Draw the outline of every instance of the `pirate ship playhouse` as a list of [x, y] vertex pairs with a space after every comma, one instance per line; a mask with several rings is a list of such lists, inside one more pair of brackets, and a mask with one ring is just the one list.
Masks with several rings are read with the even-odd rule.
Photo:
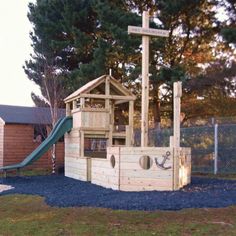
[[[134, 104], [135, 96], [128, 89], [123, 86], [112, 76], [104, 75], [90, 82], [73, 93], [65, 99], [67, 116], [73, 116], [73, 126], [70, 132], [65, 135], [65, 176], [85, 181], [91, 181], [91, 183], [116, 190], [131, 191], [170, 190], [177, 190], [190, 182], [191, 166], [191, 157], [189, 148], [183, 148], [179, 147], [180, 128], [180, 108], [181, 86], [179, 82], [174, 84], [174, 136], [170, 137], [170, 147], [150, 147], [146, 146], [136, 147], [133, 146], [133, 126]], [[128, 121], [126, 125], [120, 120], [115, 119], [119, 106], [127, 102], [127, 106]]]

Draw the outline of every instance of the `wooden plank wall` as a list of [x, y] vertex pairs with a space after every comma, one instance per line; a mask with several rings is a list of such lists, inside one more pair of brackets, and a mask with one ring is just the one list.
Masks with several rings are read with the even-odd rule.
[[[158, 162], [161, 163], [166, 152], [171, 152], [170, 159], [166, 161], [165, 166], [169, 166], [173, 167], [173, 149], [168, 147], [168, 148], [139, 147], [138, 147], [108, 147], [107, 152], [107, 159], [100, 159], [92, 158], [92, 183], [108, 188], [116, 189], [126, 191], [139, 191], [162, 190], [173, 190], [173, 169], [163, 170], [157, 166], [155, 162], [155, 158], [158, 158]], [[152, 164], [149, 170], [143, 169], [140, 165], [140, 157], [147, 155], [152, 159]], [[113, 154], [116, 161], [115, 168], [112, 168], [110, 159]]]
[[[129, 191], [134, 191], [167, 190], [172, 190], [173, 186], [173, 149], [168, 147], [168, 148], [143, 147], [142, 147], [120, 147], [120, 190]], [[170, 152], [170, 160], [166, 160], [165, 166], [171, 166], [171, 169], [163, 170], [157, 166], [155, 162], [155, 158], [157, 158], [158, 162], [161, 163], [166, 152]], [[151, 158], [152, 162], [150, 169], [142, 169], [139, 163], [141, 157], [146, 155]]]
[[86, 181], [87, 179], [87, 159], [83, 157], [81, 157], [80, 152], [81, 152], [80, 147], [80, 133], [78, 129], [72, 129], [70, 133], [65, 135], [65, 176], [76, 179]]
[[3, 147], [4, 149], [4, 122], [3, 124], [0, 120], [0, 166], [3, 166], [3, 161], [4, 151]]
[[98, 129], [104, 128], [108, 129], [109, 127], [109, 112], [104, 109], [105, 110], [93, 109], [91, 107], [90, 111], [82, 111], [82, 112], [78, 109], [76, 109], [72, 111], [73, 115], [73, 128], [81, 128], [79, 127], [86, 128], [100, 128]]
[[87, 127], [87, 128], [91, 127], [96, 128], [96, 127], [101, 128], [109, 128], [109, 114], [108, 112], [104, 112], [94, 111], [92, 112], [82, 112], [82, 119], [81, 117], [82, 122], [81, 126], [83, 127]]
[[[176, 189], [175, 182], [178, 182], [178, 189], [190, 183], [191, 179], [191, 148], [179, 148], [180, 150], [178, 173], [178, 179], [175, 181], [173, 156], [174, 154], [174, 149], [169, 147], [162, 148], [150, 147], [108, 147], [107, 152], [107, 159], [100, 159], [92, 158], [92, 183], [108, 188], [116, 189], [126, 191], [149, 191], [153, 190], [164, 191], [168, 190], [171, 191]], [[151, 158], [152, 162], [150, 169], [143, 169], [140, 165], [140, 158], [143, 156], [148, 156]], [[157, 158], [158, 163], [162, 163], [164, 156], [169, 152], [170, 154], [169, 159], [164, 163], [164, 167], [172, 167], [165, 170], [159, 167], [155, 162], [155, 158]], [[115, 168], [112, 168], [110, 159], [111, 155], [115, 156], [116, 163]]]
[[85, 158], [73, 158], [66, 156], [65, 159], [65, 176], [79, 180], [86, 181], [87, 181], [87, 159]]
[[[111, 188], [115, 190], [119, 190], [119, 174], [120, 168], [119, 155], [119, 151], [120, 151], [119, 147], [108, 147], [107, 150], [107, 157], [106, 159], [92, 158], [91, 165], [91, 183], [99, 185], [107, 188]], [[111, 156], [113, 155], [115, 159], [115, 163], [114, 168], [112, 167], [111, 162]]]
[[72, 110], [73, 118], [73, 128], [77, 128], [81, 127], [81, 111], [80, 113], [79, 109], [74, 109], [76, 110]]
[[80, 155], [80, 133], [78, 129], [74, 129], [70, 131], [70, 133], [65, 135], [65, 157], [72, 158], [78, 158]]
[[[25, 157], [31, 153], [41, 143], [35, 143], [33, 139], [33, 135], [34, 131], [33, 126], [29, 125], [15, 124], [6, 124], [4, 131], [4, 156], [3, 165], [9, 165], [18, 163], [25, 159]], [[42, 169], [51, 169], [52, 164], [51, 163], [51, 154], [49, 150], [47, 153], [33, 164], [28, 167], [28, 169], [35, 169], [33, 168]], [[59, 142], [56, 146], [56, 152], [57, 158], [56, 162], [57, 168], [64, 165], [64, 144]]]

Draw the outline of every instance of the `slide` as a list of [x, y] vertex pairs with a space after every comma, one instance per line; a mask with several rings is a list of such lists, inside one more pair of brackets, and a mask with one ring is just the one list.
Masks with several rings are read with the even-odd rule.
[[18, 169], [25, 167], [31, 164], [40, 158], [43, 154], [47, 152], [51, 146], [57, 142], [65, 133], [71, 130], [72, 126], [72, 117], [65, 117], [60, 119], [59, 119], [51, 132], [47, 138], [30, 154], [21, 162], [17, 164], [10, 165], [2, 167], [0, 167], [0, 171], [5, 171], [9, 170]]

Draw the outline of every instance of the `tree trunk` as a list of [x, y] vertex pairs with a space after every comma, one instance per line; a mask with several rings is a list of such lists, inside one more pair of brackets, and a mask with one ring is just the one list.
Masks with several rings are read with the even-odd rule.
[[161, 117], [160, 114], [160, 103], [159, 99], [154, 98], [153, 103], [153, 108], [154, 124], [154, 128], [160, 128]]
[[[52, 168], [52, 174], [55, 174], [56, 172], [56, 144], [53, 144], [51, 152]], [[53, 109], [51, 106], [52, 116], [52, 128], [54, 128], [57, 120], [58, 115], [57, 114], [57, 104], [54, 104], [54, 105]]]
[[53, 144], [51, 152], [52, 167], [52, 174], [55, 174], [56, 172], [56, 144]]
[[152, 105], [153, 117], [155, 133], [155, 136], [151, 138], [154, 142], [154, 145], [157, 146], [158, 146], [160, 141], [159, 138], [160, 130], [161, 120], [160, 107], [159, 90], [159, 86], [160, 85], [157, 84], [153, 85], [153, 101]]

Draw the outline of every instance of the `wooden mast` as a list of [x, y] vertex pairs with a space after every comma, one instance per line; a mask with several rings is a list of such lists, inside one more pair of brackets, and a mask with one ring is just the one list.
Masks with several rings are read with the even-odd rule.
[[[143, 35], [142, 38], [142, 91], [141, 120], [141, 146], [144, 147], [148, 146], [148, 120], [149, 100], [149, 36]], [[145, 28], [149, 28], [149, 13], [146, 11], [143, 12], [142, 21], [142, 27]]]
[[141, 146], [144, 147], [148, 146], [148, 121], [149, 99], [149, 37], [152, 36], [157, 36], [168, 37], [169, 35], [169, 31], [149, 28], [149, 15], [148, 11], [144, 11], [142, 17], [142, 27], [130, 26], [128, 26], [128, 33], [139, 34], [137, 35], [142, 35], [142, 95], [141, 116]]

